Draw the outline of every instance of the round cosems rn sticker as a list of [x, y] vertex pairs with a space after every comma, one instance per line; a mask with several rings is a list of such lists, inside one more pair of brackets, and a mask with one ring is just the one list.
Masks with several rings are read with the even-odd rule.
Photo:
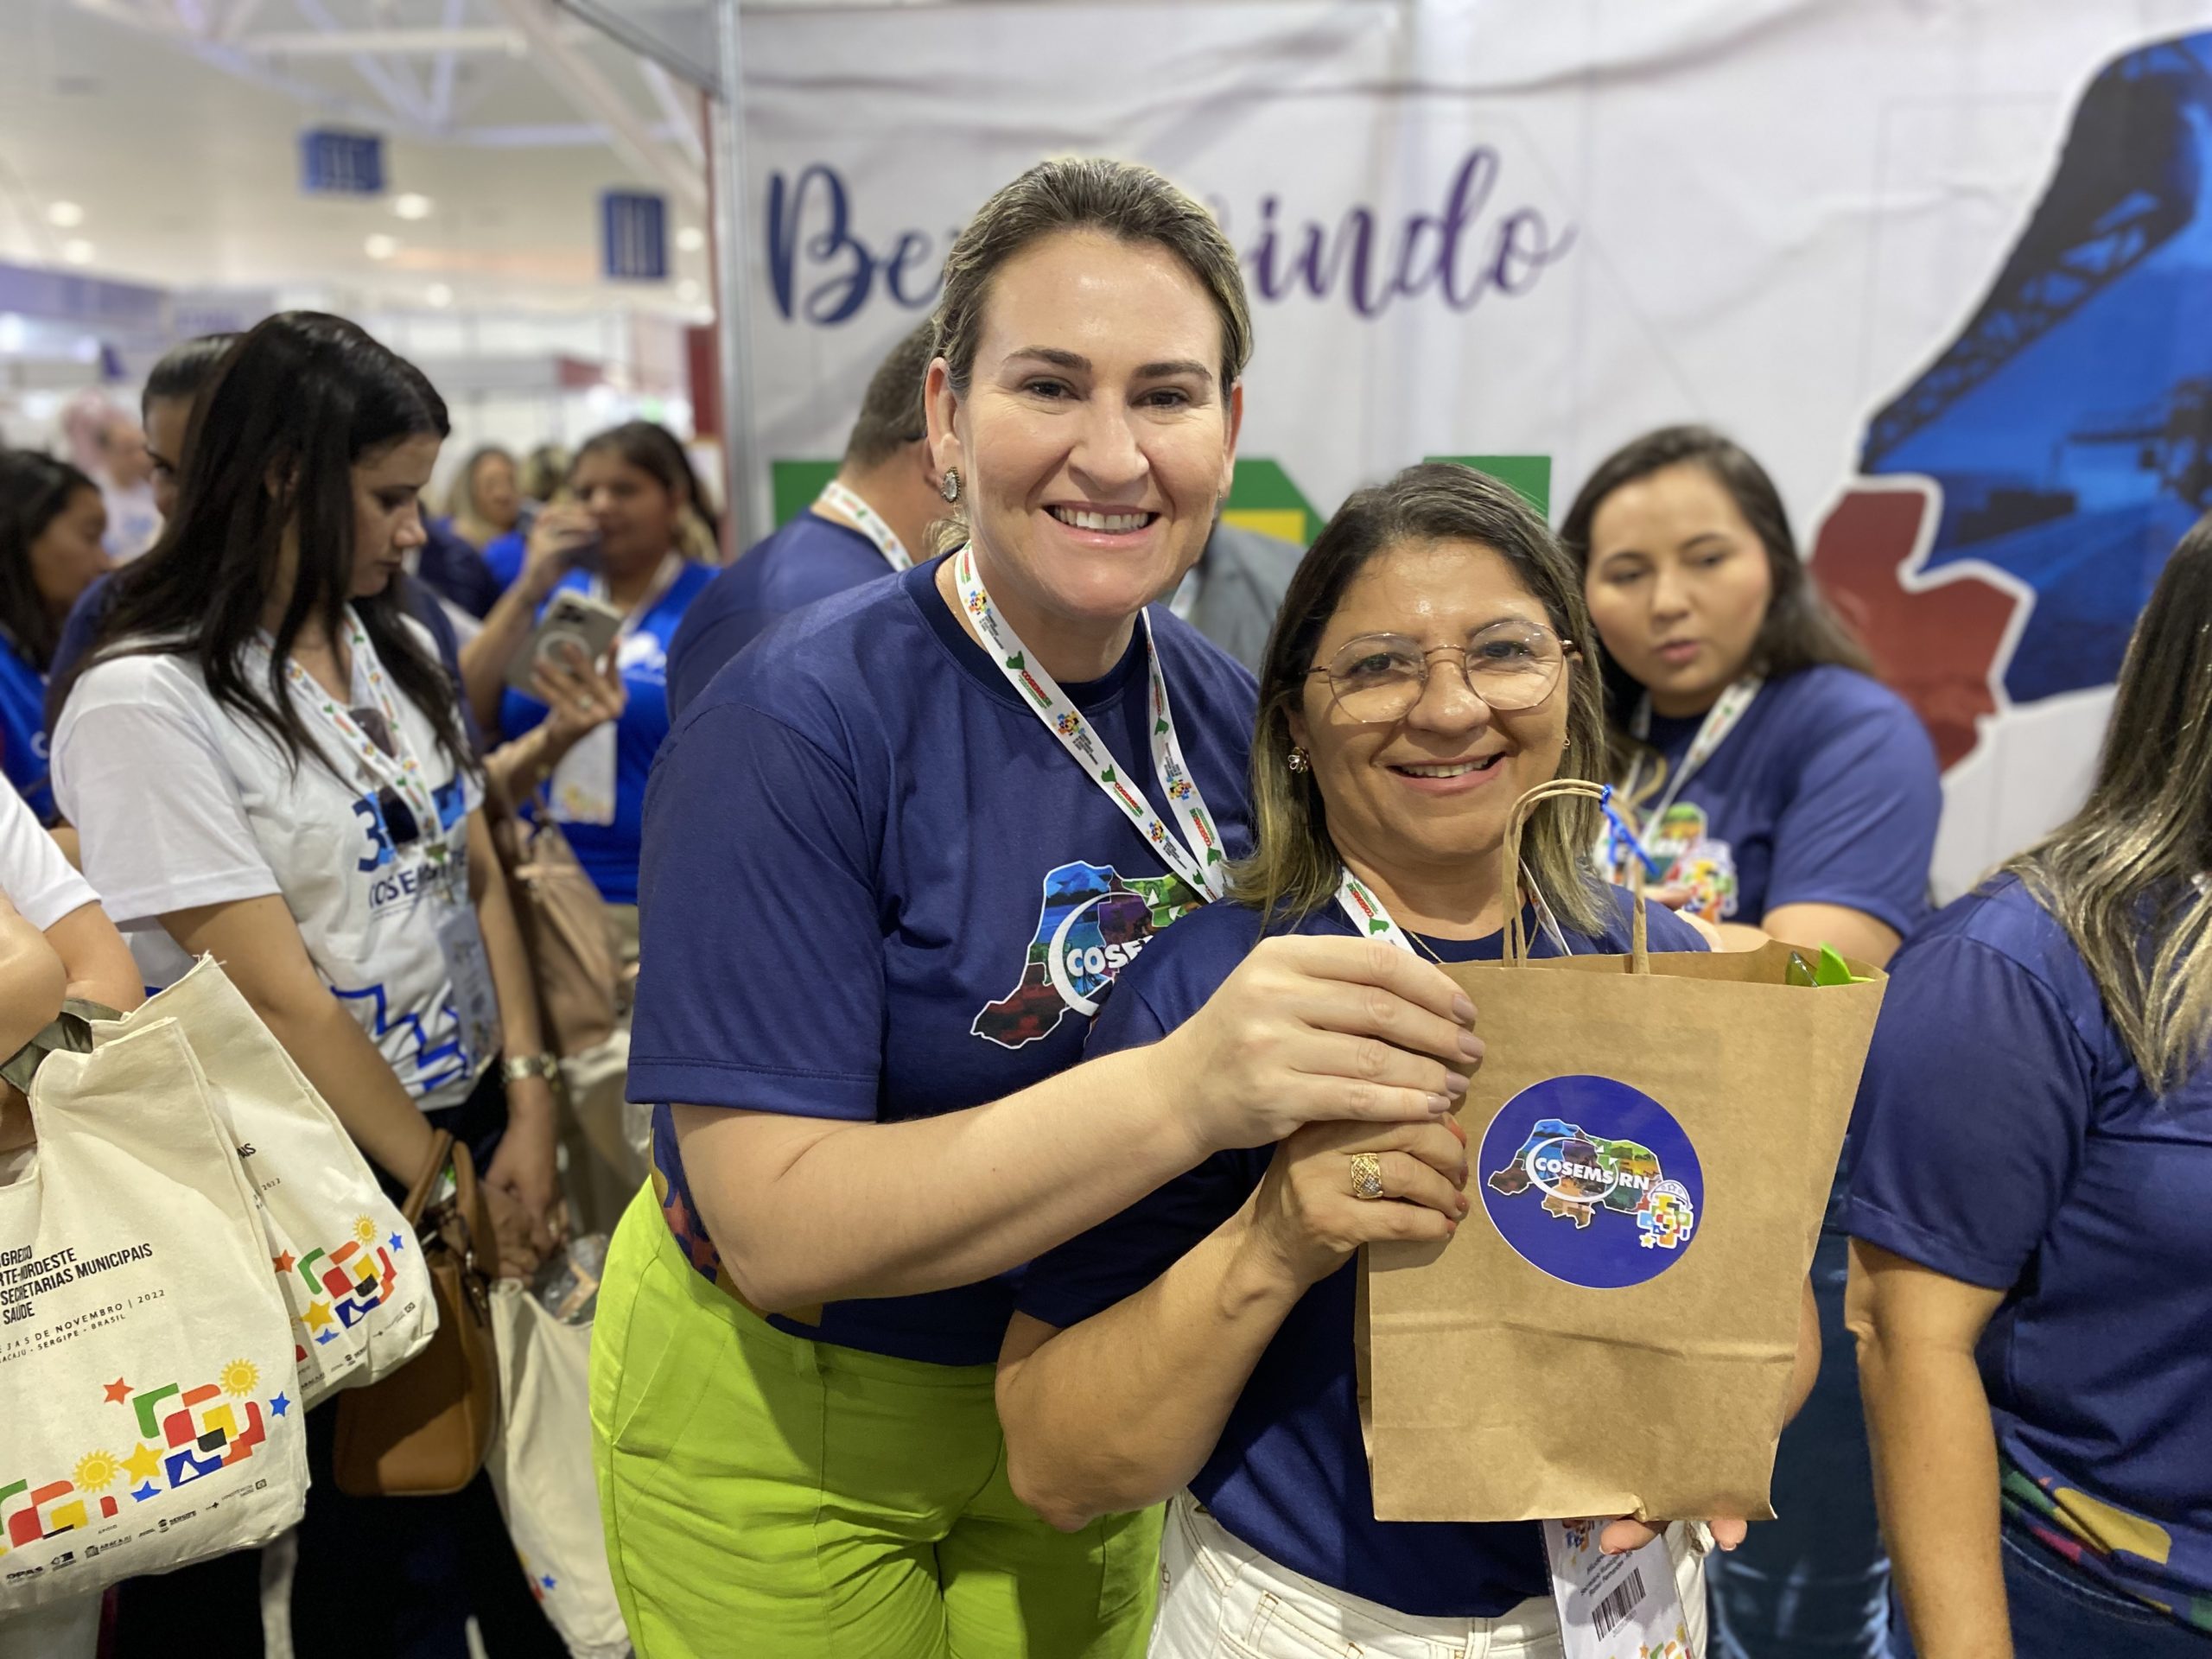
[[1689, 1139], [1674, 1116], [1649, 1096], [1613, 1078], [1572, 1074], [1534, 1084], [1501, 1106], [1482, 1137], [1477, 1173], [1486, 1212], [1509, 1245], [1532, 1266], [1557, 1279], [1588, 1288], [1620, 1288], [1649, 1281], [1682, 1258], [1696, 1235], [1704, 1199], [1701, 1168]]

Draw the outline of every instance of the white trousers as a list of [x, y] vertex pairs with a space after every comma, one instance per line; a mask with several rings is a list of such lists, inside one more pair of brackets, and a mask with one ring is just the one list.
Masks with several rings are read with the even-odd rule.
[[[1149, 1659], [1563, 1659], [1554, 1604], [1548, 1597], [1529, 1599], [1496, 1619], [1418, 1618], [1345, 1594], [1291, 1572], [1230, 1535], [1185, 1491], [1169, 1506], [1161, 1551], [1161, 1592]], [[1666, 1535], [1695, 1656], [1705, 1655], [1707, 1629], [1702, 1540], [1678, 1523]]]

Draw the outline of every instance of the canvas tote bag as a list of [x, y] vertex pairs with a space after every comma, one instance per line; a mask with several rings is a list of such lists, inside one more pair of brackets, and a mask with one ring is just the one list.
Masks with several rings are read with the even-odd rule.
[[174, 1020], [198, 1059], [219, 1121], [226, 1127], [258, 1199], [269, 1267], [283, 1290], [292, 1320], [299, 1400], [312, 1407], [339, 1389], [364, 1385], [389, 1375], [423, 1350], [435, 1328], [436, 1313], [425, 1262], [412, 1230], [382, 1191], [365, 1159], [333, 1111], [214, 959], [204, 956], [185, 976], [125, 1017], [92, 1024], [94, 1044], [108, 1042], [165, 1020]]
[[567, 1325], [547, 1310], [524, 1285], [509, 1280], [493, 1286], [492, 1305], [500, 1378], [501, 1420], [487, 1459], [488, 1471], [532, 1593], [575, 1659], [621, 1659], [631, 1649], [608, 1566], [593, 1464], [588, 1402], [590, 1325]]
[[[1362, 1257], [1362, 1405], [1378, 1519], [1495, 1522], [1607, 1516], [1770, 1518], [1769, 1479], [1788, 1402], [1803, 1289], [1885, 978], [1856, 963], [1859, 983], [1820, 987], [1789, 983], [1790, 947], [1772, 942], [1751, 953], [1648, 952], [1639, 894], [1631, 955], [1528, 960], [1516, 908], [1504, 962], [1446, 966], [1475, 1003], [1487, 1052], [1459, 1110], [1470, 1142], [1471, 1212], [1448, 1245], [1370, 1245]], [[1521, 825], [1541, 800], [1599, 786], [1563, 779], [1524, 797], [1509, 823], [1504, 876], [1516, 893]]]
[[253, 1194], [213, 1105], [207, 1081], [179, 1021], [157, 1019], [84, 1052], [52, 1052], [39, 1066], [29, 1093], [37, 1141], [22, 1172], [0, 1189], [0, 1614], [90, 1595], [118, 1580], [265, 1543], [300, 1519], [307, 1485], [303, 1407], [295, 1375], [289, 1317], [266, 1255]]

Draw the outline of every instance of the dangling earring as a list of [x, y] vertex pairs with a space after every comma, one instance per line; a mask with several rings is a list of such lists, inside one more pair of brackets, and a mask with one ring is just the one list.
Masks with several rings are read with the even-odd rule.
[[957, 468], [947, 467], [940, 481], [939, 492], [944, 500], [949, 504], [957, 504], [961, 494], [961, 480]]
[[1300, 747], [1294, 746], [1289, 749], [1287, 758], [1287, 768], [1292, 774], [1306, 774], [1311, 769], [1310, 757], [1307, 751]]

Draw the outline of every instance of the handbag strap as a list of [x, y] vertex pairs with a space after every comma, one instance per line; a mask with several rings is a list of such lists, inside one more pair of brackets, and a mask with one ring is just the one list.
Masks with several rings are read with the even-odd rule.
[[[1537, 806], [1548, 800], [1580, 796], [1604, 802], [1608, 794], [1605, 786], [1586, 779], [1555, 779], [1530, 789], [1516, 802], [1508, 817], [1503, 846], [1503, 892], [1517, 895], [1521, 887], [1521, 841], [1528, 822]], [[1637, 861], [1632, 874], [1631, 973], [1649, 974], [1643, 865]], [[1520, 904], [1511, 904], [1506, 932], [1504, 961], [1510, 965], [1524, 965], [1528, 960], [1528, 940]]]
[[456, 1179], [460, 1172], [454, 1155], [457, 1151], [465, 1158], [465, 1148], [458, 1147], [450, 1132], [435, 1130], [425, 1163], [410, 1186], [401, 1210], [410, 1228], [419, 1230], [423, 1217], [450, 1160], [455, 1163]]

